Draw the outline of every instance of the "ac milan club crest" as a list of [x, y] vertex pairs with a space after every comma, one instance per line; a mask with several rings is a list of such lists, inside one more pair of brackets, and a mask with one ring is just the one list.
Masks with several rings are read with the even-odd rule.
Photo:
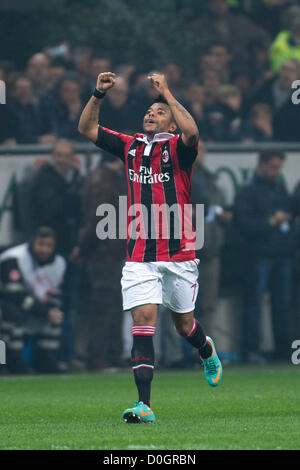
[[162, 159], [164, 163], [168, 162], [169, 158], [169, 152], [166, 150], [164, 150], [162, 154]]

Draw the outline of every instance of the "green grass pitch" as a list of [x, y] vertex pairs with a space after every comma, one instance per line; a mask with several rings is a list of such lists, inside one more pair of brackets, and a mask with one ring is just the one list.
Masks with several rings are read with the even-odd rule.
[[136, 398], [135, 385], [130, 372], [112, 375], [106, 374], [74, 375], [62, 376], [0, 377], [0, 449], [125, 449], [129, 450], [150, 449], [184, 450], [203, 449], [300, 449], [300, 366], [271, 366], [267, 367], [225, 367], [222, 381], [218, 388], [209, 387], [205, 380], [203, 370], [188, 372], [156, 372], [152, 388], [152, 406], [158, 422], [154, 425], [128, 424], [121, 421], [122, 411], [133, 403]]

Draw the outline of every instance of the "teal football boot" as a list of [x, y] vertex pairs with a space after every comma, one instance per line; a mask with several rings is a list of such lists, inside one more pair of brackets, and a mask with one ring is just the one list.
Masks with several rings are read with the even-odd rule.
[[127, 423], [155, 423], [155, 416], [153, 412], [149, 406], [145, 405], [142, 401], [140, 402], [136, 401], [133, 408], [126, 409], [123, 413], [123, 420]]
[[209, 358], [205, 359], [201, 358], [204, 366], [205, 375], [208, 382], [210, 386], [215, 387], [220, 383], [222, 376], [222, 365], [218, 356], [216, 350], [213, 340], [209, 337], [207, 335], [207, 342], [211, 345], [212, 349], [212, 354]]

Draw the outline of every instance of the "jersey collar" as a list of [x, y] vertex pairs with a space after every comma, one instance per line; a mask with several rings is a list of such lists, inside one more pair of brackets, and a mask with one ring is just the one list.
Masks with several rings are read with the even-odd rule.
[[161, 133], [155, 134], [153, 139], [150, 143], [148, 140], [147, 136], [144, 134], [138, 134], [138, 137], [135, 138], [138, 140], [144, 142], [147, 144], [151, 144], [155, 142], [158, 142], [168, 140], [169, 140], [176, 135], [171, 133], [165, 132]]

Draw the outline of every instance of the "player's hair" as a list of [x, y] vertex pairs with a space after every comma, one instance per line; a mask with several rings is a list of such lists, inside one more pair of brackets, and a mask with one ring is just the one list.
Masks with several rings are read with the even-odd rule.
[[275, 149], [269, 149], [261, 152], [259, 156], [259, 162], [262, 163], [267, 163], [274, 158], [279, 158], [280, 160], [284, 161], [286, 157], [284, 153], [279, 150]]
[[160, 95], [152, 102], [155, 103], [162, 103], [168, 105], [168, 103], [165, 98], [161, 95]]

